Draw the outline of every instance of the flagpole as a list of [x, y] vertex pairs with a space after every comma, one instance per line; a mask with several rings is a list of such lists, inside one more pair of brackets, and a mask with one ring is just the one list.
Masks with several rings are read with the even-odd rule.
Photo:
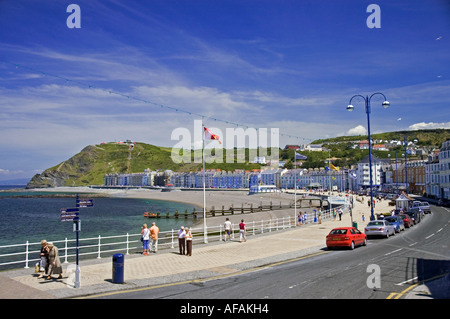
[[203, 176], [203, 209], [204, 229], [204, 243], [208, 243], [207, 234], [206, 213], [206, 181], [205, 160], [204, 156], [205, 140], [205, 128], [202, 122], [202, 156]]
[[296, 160], [297, 154], [295, 149], [294, 152], [294, 209], [294, 228], [296, 223], [297, 217], [297, 202], [296, 197], [297, 189], [297, 185], [296, 180], [297, 182], [296, 169]]

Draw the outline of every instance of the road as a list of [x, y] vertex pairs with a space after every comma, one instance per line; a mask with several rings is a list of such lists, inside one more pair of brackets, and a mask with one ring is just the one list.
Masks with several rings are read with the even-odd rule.
[[418, 282], [426, 281], [450, 271], [450, 209], [441, 207], [432, 206], [432, 214], [428, 215], [418, 224], [390, 238], [370, 239], [366, 247], [359, 247], [354, 250], [327, 250], [326, 247], [318, 254], [271, 265], [229, 276], [201, 281], [194, 281], [190, 283], [153, 287], [106, 296], [101, 298], [166, 299], [291, 299], [297, 298], [308, 299], [332, 298], [371, 299], [392, 299], [405, 298], [406, 292]]

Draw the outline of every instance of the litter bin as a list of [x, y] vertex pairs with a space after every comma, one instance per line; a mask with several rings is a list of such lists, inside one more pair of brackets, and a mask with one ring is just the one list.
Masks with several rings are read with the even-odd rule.
[[353, 222], [352, 225], [352, 227], [356, 228], [357, 230], [358, 228], [358, 226], [356, 222]]
[[112, 277], [112, 282], [115, 283], [124, 283], [124, 254], [114, 254], [113, 257]]

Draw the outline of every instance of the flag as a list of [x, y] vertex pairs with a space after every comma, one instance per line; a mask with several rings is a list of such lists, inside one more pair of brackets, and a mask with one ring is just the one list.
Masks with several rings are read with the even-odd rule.
[[334, 170], [339, 171], [339, 167], [335, 167], [334, 165], [330, 163], [330, 168]]
[[296, 152], [295, 153], [295, 159], [298, 160], [306, 160], [307, 158], [307, 157], [303, 155]]
[[351, 173], [349, 173], [349, 177], [350, 177], [354, 179], [357, 177], [355, 173], [353, 172]]
[[221, 145], [221, 141], [219, 140], [219, 136], [212, 133], [212, 131], [205, 127], [204, 126], [205, 139], [210, 140], [217, 140]]

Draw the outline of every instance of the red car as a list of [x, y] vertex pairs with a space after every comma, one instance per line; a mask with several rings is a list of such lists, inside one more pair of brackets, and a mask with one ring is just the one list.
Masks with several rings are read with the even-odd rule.
[[355, 246], [363, 245], [363, 246], [367, 245], [367, 236], [354, 227], [341, 227], [333, 229], [327, 236], [326, 239], [326, 244], [328, 249], [335, 247], [347, 247], [351, 249], [355, 249]]
[[402, 214], [398, 216], [401, 218], [402, 218], [405, 228], [409, 228], [413, 226], [414, 224], [413, 220], [410, 218], [412, 217], [406, 214]]

